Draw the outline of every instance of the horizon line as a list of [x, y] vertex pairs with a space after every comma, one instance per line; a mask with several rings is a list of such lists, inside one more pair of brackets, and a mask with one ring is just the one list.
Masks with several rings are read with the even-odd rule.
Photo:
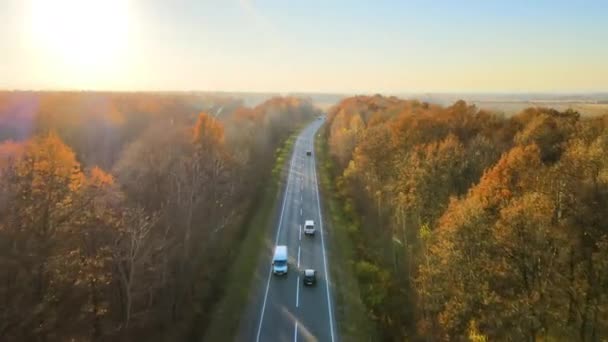
[[277, 95], [281, 96], [299, 94], [326, 95], [355, 96], [371, 96], [380, 95], [387, 96], [414, 95], [508, 95], [516, 94], [518, 95], [529, 94], [556, 95], [608, 95], [608, 89], [604, 90], [491, 90], [464, 90], [460, 91], [452, 90], [431, 90], [427, 91], [423, 90], [399, 91], [314, 91], [310, 90], [294, 91], [264, 90], [246, 91], [248, 90], [184, 90], [168, 89], [164, 90], [156, 89], [132, 89], [128, 90], [122, 89], [88, 89], [66, 88], [0, 88], [0, 92], [77, 92], [100, 93], [215, 93], [238, 94]]

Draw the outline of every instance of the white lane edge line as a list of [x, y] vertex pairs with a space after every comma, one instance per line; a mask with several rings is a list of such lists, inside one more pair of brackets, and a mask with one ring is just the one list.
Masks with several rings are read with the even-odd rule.
[[299, 286], [300, 282], [299, 279], [299, 275], [297, 278], [296, 298], [296, 308], [299, 307]]
[[298, 253], [297, 266], [299, 269], [300, 265], [300, 258], [301, 246], [299, 246], [298, 249]]
[[335, 340], [334, 336], [333, 317], [331, 305], [331, 300], [329, 290], [329, 275], [327, 269], [327, 265], [325, 248], [323, 234], [324, 236], [323, 227], [323, 221], [321, 209], [320, 204], [320, 199], [319, 195], [318, 186], [316, 164], [316, 158], [313, 157], [313, 161], [312, 165], [314, 178], [313, 179], [314, 183], [314, 187], [316, 195], [318, 212], [319, 216], [319, 223], [321, 235], [322, 249], [324, 268], [326, 279], [326, 291], [328, 306], [330, 329], [331, 341], [334, 342]]
[[[291, 174], [292, 176], [291, 168], [293, 164], [295, 157], [295, 152], [297, 147], [298, 141], [295, 142], [294, 147], [292, 153], [292, 157], [290, 161], [290, 166], [289, 168], [290, 172], [287, 179], [287, 184], [285, 190], [279, 223], [279, 224], [275, 239], [275, 246], [277, 245], [280, 234], [286, 201], [292, 179]], [[261, 331], [265, 310], [269, 288], [269, 286], [272, 274], [272, 265], [269, 270], [263, 304], [262, 307], [256, 340], [258, 342], [260, 341], [260, 337]]]
[[301, 242], [302, 232], [302, 226], [300, 223], [299, 228], [299, 239]]
[[297, 342], [297, 337], [298, 327], [298, 323], [296, 320], [295, 324], [294, 335], [294, 342]]

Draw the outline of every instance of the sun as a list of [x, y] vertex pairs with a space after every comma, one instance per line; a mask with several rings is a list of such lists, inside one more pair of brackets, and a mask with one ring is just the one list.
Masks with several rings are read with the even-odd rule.
[[126, 0], [31, 0], [31, 32], [33, 44], [43, 57], [47, 67], [78, 75], [99, 75], [118, 67], [123, 59], [128, 44], [129, 30], [129, 19], [128, 4]]

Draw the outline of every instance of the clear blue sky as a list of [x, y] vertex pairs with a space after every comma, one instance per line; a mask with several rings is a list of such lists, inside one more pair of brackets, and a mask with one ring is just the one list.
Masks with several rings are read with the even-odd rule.
[[608, 91], [608, 1], [495, 1], [491, 0], [435, 1], [379, 1], [195, 0], [80, 0], [0, 0], [0, 88], [38, 89], [196, 90], [257, 91], [370, 92], [555, 91]]

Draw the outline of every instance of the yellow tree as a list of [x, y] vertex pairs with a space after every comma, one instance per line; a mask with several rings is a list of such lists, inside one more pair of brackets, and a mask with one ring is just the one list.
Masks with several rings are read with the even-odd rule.
[[113, 279], [112, 249], [114, 241], [119, 235], [121, 211], [126, 210], [126, 204], [120, 191], [112, 176], [97, 167], [94, 167], [88, 171], [81, 187], [72, 197], [72, 206], [76, 211], [72, 217], [57, 233], [56, 239], [60, 241], [47, 261], [48, 267], [53, 277], [46, 295], [57, 299], [59, 303], [56, 310], [61, 313], [62, 318], [55, 321], [52, 331], [62, 332], [64, 336], [89, 336], [93, 341], [104, 334], [104, 321], [111, 311], [112, 298], [109, 296]]
[[540, 337], [547, 338], [554, 328], [565, 324], [566, 300], [563, 291], [565, 285], [560, 274], [566, 270], [563, 251], [567, 251], [567, 241], [564, 235], [552, 221], [555, 208], [549, 197], [537, 192], [527, 192], [522, 196], [513, 200], [501, 210], [499, 219], [493, 231], [500, 257], [500, 280], [494, 285], [494, 289], [501, 299], [501, 304], [504, 309], [501, 314], [502, 322], [509, 330], [509, 337], [519, 340], [535, 340]]
[[608, 328], [605, 310], [608, 300], [604, 293], [606, 281], [605, 275], [608, 271], [605, 262], [599, 261], [598, 256], [605, 253], [605, 242], [608, 238], [608, 218], [605, 214], [605, 209], [608, 205], [608, 138], [608, 132], [605, 128], [597, 137], [574, 139], [569, 143], [556, 170], [557, 191], [552, 192], [559, 209], [556, 217], [568, 232], [571, 242], [569, 258], [571, 266], [567, 273], [571, 290], [566, 293], [570, 300], [569, 311], [569, 323], [578, 326], [579, 340], [595, 340], [600, 333]]
[[[51, 321], [44, 314], [53, 300], [47, 296], [47, 290], [53, 274], [48, 262], [61, 242], [57, 238], [60, 230], [69, 226], [79, 210], [75, 203], [76, 194], [83, 186], [84, 176], [72, 151], [55, 134], [52, 133], [36, 137], [26, 143], [22, 154], [9, 166], [9, 170], [2, 175], [10, 205], [4, 211], [3, 223], [4, 233], [11, 242], [10, 247], [6, 252], [13, 261], [14, 268], [8, 272], [7, 287], [7, 294], [18, 293], [20, 295], [8, 298], [9, 308], [15, 310], [15, 325], [23, 327], [36, 327], [41, 333], [50, 327]], [[40, 305], [39, 315], [25, 316], [28, 311], [21, 308], [30, 308]]]
[[365, 126], [365, 125], [359, 113], [348, 114], [345, 110], [340, 110], [334, 117], [331, 124], [330, 131], [329, 147], [334, 158], [336, 158], [339, 164], [343, 169], [351, 159], [359, 136], [362, 132]]
[[505, 331], [499, 328], [509, 321], [505, 318], [504, 299], [498, 296], [496, 287], [505, 271], [502, 260], [504, 256], [500, 254], [504, 249], [500, 247], [493, 228], [501, 212], [513, 199], [523, 195], [534, 186], [541, 165], [539, 151], [535, 145], [514, 148], [503, 156], [496, 165], [485, 173], [479, 184], [470, 190], [466, 198], [452, 201], [442, 217], [425, 252], [425, 263], [422, 263], [418, 279], [427, 317], [426, 325], [438, 328], [448, 336], [464, 336], [472, 321], [484, 327], [495, 337], [504, 336]]

